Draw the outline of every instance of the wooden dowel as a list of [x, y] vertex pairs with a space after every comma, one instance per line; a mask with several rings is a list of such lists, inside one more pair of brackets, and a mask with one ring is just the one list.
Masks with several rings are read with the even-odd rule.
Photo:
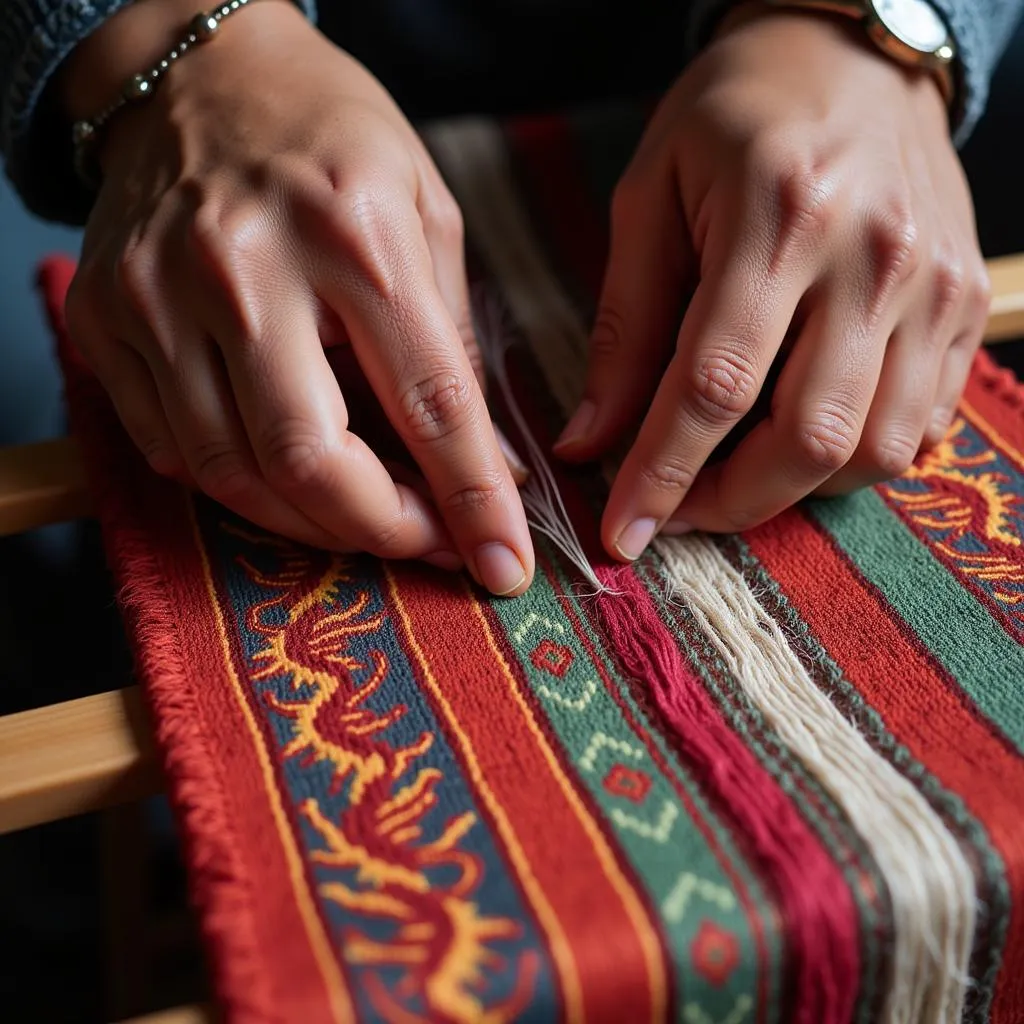
[[137, 687], [132, 687], [7, 716], [0, 717], [0, 833], [17, 830], [135, 799], [160, 791], [162, 783], [144, 707]]
[[89, 514], [90, 504], [81, 458], [76, 444], [71, 438], [61, 438], [19, 447], [0, 448], [0, 537], [51, 523], [70, 520]]

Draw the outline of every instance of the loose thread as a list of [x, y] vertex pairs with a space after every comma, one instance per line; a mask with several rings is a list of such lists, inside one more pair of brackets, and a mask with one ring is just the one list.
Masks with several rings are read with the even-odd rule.
[[505, 404], [525, 446], [524, 455], [532, 474], [520, 490], [529, 525], [544, 536], [578, 569], [592, 589], [588, 596], [618, 594], [599, 578], [578, 537], [559, 490], [557, 481], [516, 400], [508, 378], [506, 359], [511, 343], [508, 334], [495, 323], [496, 313], [490, 305], [485, 303], [478, 324], [477, 334], [486, 365], [500, 388]]

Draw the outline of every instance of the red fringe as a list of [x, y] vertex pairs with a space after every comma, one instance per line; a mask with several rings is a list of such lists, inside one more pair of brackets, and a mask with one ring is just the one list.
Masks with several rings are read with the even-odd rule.
[[191, 894], [199, 913], [201, 930], [212, 964], [215, 990], [234, 1021], [253, 1022], [279, 1020], [268, 982], [266, 963], [255, 939], [254, 882], [240, 853], [244, 839], [233, 827], [224, 780], [217, 769], [221, 759], [210, 749], [217, 738], [204, 729], [204, 714], [196, 693], [197, 681], [184, 662], [180, 625], [168, 596], [170, 575], [163, 556], [155, 549], [149, 515], [155, 511], [157, 489], [164, 514], [187, 503], [180, 489], [155, 478], [141, 486], [136, 454], [114, 443], [121, 433], [111, 422], [112, 413], [68, 340], [63, 317], [64, 300], [75, 266], [69, 259], [56, 257], [43, 262], [38, 277], [66, 376], [66, 397], [73, 431], [82, 441], [91, 487], [99, 514], [107, 556], [119, 588], [119, 603], [125, 616], [138, 672], [152, 712], [156, 738], [188, 863]]

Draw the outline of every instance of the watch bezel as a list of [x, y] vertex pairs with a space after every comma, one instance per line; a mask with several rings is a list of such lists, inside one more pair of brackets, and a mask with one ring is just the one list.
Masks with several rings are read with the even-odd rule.
[[924, 3], [931, 7], [944, 31], [943, 41], [933, 48], [924, 49], [906, 40], [900, 32], [898, 25], [894, 25], [881, 14], [875, 0], [863, 0], [866, 28], [875, 43], [898, 59], [907, 63], [920, 64], [924, 61], [936, 67], [947, 66], [953, 61], [955, 54], [950, 31], [941, 15], [928, 0], [911, 0], [915, 3]]

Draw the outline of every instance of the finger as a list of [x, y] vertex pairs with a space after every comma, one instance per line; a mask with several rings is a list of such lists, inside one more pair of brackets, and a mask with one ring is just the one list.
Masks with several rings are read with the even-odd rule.
[[465, 263], [463, 219], [458, 206], [448, 189], [436, 174], [431, 174], [430, 179], [420, 191], [417, 201], [417, 206], [436, 287], [467, 353], [481, 387], [485, 387], [485, 369], [474, 326]]
[[991, 300], [991, 286], [985, 266], [979, 260], [973, 278], [969, 277], [961, 327], [944, 357], [934, 406], [924, 440], [926, 446], [933, 447], [943, 440], [955, 416], [956, 408], [967, 382], [975, 356], [982, 342]]
[[828, 283], [821, 291], [781, 375], [775, 392], [770, 417], [755, 427], [724, 464], [703, 475], [673, 517], [672, 533], [686, 527], [718, 532], [742, 530], [767, 520], [812, 492], [846, 465], [858, 446], [877, 385], [896, 311], [889, 310], [883, 318], [873, 315], [861, 300], [864, 291], [852, 282], [846, 286]]
[[[417, 205], [421, 219], [437, 289], [461, 340], [482, 392], [487, 393], [486, 368], [476, 333], [468, 285], [465, 261], [463, 218], [457, 204], [436, 172], [426, 172], [437, 178], [422, 189]], [[497, 441], [516, 486], [522, 486], [529, 477], [529, 471], [511, 443], [500, 429], [494, 425]]]
[[367, 443], [347, 430], [347, 413], [341, 393], [318, 341], [313, 323], [298, 309], [291, 314], [279, 307], [262, 322], [253, 340], [246, 344], [228, 342], [222, 349], [238, 407], [258, 465], [271, 490], [331, 534], [344, 539], [351, 548], [390, 558], [420, 558], [452, 549], [452, 541], [428, 503], [407, 486], [395, 483]]
[[364, 210], [355, 218], [349, 210], [334, 211], [335, 243], [332, 251], [343, 254], [342, 261], [328, 261], [321, 271], [323, 296], [342, 314], [360, 362], [384, 410], [426, 478], [446, 524], [477, 580], [496, 594], [517, 594], [526, 589], [532, 577], [534, 556], [522, 504], [496, 438], [470, 358], [433, 277], [429, 252], [415, 208], [400, 197], [390, 196], [387, 219], [368, 221]]
[[243, 429], [222, 360], [214, 345], [195, 333], [190, 339], [180, 327], [176, 333], [181, 356], [172, 363], [155, 357], [151, 364], [160, 400], [193, 480], [204, 493], [244, 518], [268, 530], [314, 546], [338, 550], [351, 550], [349, 539], [333, 535], [273, 493], [261, 475]]
[[187, 468], [163, 409], [155, 382], [145, 360], [131, 347], [111, 338], [105, 338], [99, 341], [76, 342], [113, 404], [119, 419], [134, 444], [153, 470], [164, 476], [187, 483]]
[[901, 476], [910, 467], [920, 448], [932, 411], [938, 386], [944, 348], [928, 330], [926, 323], [918, 322], [897, 329], [886, 350], [878, 385], [857, 450], [847, 464], [815, 491], [822, 496], [837, 495]]
[[[348, 413], [317, 328], [327, 319], [336, 318], [351, 343], [350, 331], [335, 305], [310, 292], [306, 280], [313, 260], [308, 253], [284, 263], [279, 274], [270, 276], [260, 273], [269, 258], [262, 220], [250, 225], [243, 216], [237, 224], [222, 225], [219, 220], [194, 223], [189, 239], [190, 251], [206, 272], [195, 281], [193, 300], [200, 318], [216, 342], [226, 366], [231, 389], [253, 455], [270, 491], [349, 547], [388, 558], [424, 558], [439, 551], [451, 552], [453, 544], [437, 514], [414, 490], [396, 483], [366, 443], [348, 430]], [[254, 238], [262, 244], [254, 256]]]
[[949, 347], [943, 359], [934, 405], [930, 415], [923, 439], [924, 447], [932, 448], [943, 442], [955, 417], [957, 405], [964, 391], [981, 339], [981, 331], [963, 334]]
[[748, 245], [734, 249], [716, 275], [706, 277], [698, 287], [683, 322], [676, 353], [662, 381], [636, 441], [616, 477], [602, 521], [602, 536], [608, 552], [626, 561], [638, 557], [657, 530], [682, 501], [710, 454], [725, 436], [753, 407], [775, 355], [781, 346], [801, 300], [814, 277], [811, 263], [797, 264], [787, 271], [773, 268], [767, 256]]
[[555, 445], [556, 454], [572, 460], [591, 459], [603, 453], [625, 429], [637, 422], [654, 393], [678, 332], [686, 281], [690, 271], [692, 256], [673, 178], [668, 173], [654, 186], [626, 175], [617, 189], [612, 204], [610, 251], [595, 320], [590, 336], [588, 365], [582, 400]]

